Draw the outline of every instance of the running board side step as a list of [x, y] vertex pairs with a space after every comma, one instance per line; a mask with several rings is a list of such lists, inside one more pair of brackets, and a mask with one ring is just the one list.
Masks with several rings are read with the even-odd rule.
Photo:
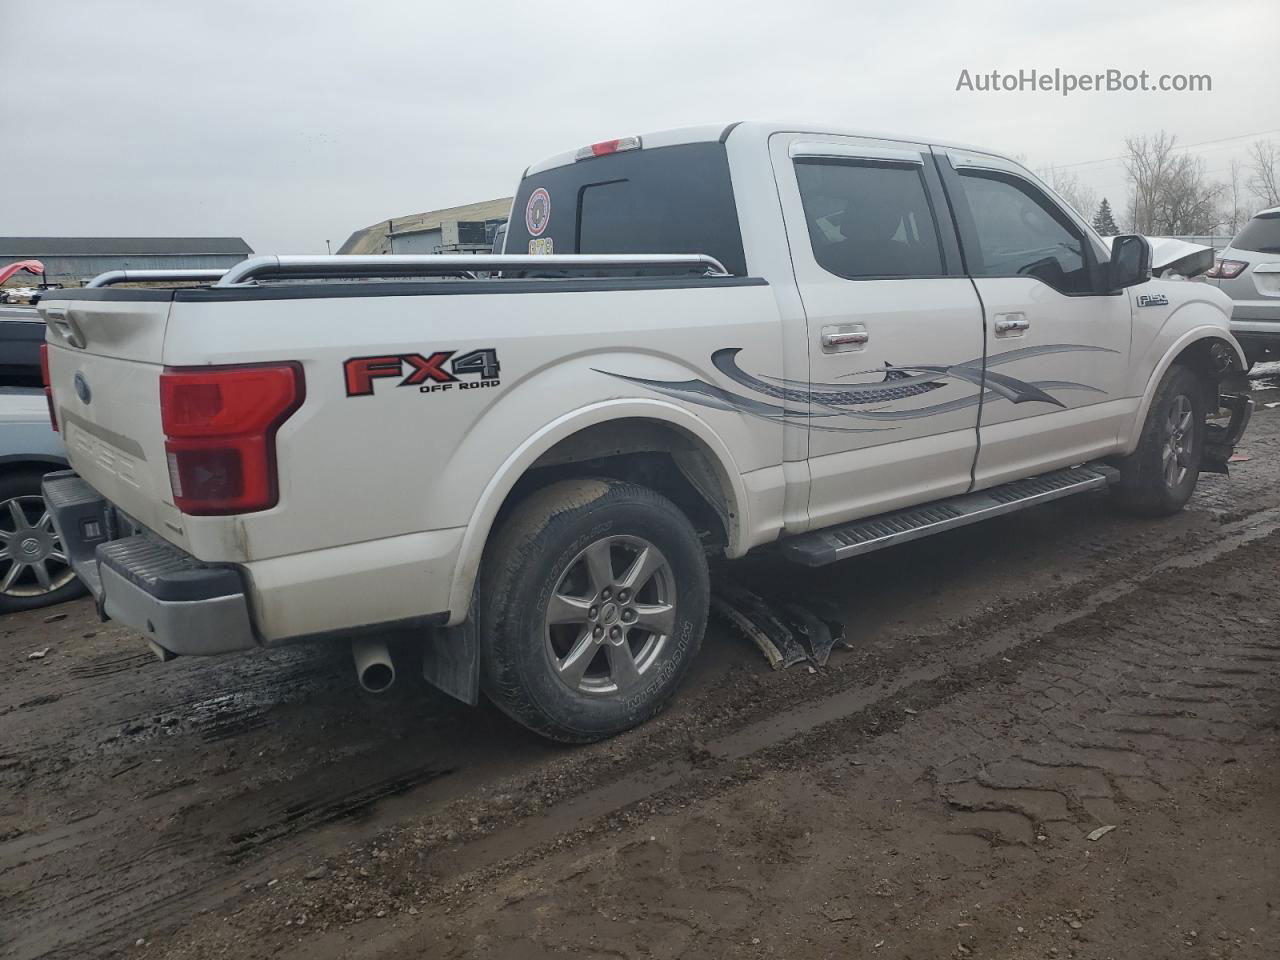
[[1045, 503], [1086, 491], [1103, 488], [1116, 482], [1120, 475], [1118, 469], [1099, 463], [1090, 463], [1078, 467], [1059, 470], [980, 491], [958, 495], [922, 505], [795, 536], [781, 542], [780, 548], [786, 559], [809, 566], [820, 566]]

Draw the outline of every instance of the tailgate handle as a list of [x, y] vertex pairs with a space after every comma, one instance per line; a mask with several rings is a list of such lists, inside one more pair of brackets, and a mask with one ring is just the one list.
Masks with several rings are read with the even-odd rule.
[[67, 311], [61, 308], [47, 308], [43, 311], [47, 324], [51, 327], [71, 346], [82, 349], [86, 346], [86, 340], [77, 323], [68, 315]]

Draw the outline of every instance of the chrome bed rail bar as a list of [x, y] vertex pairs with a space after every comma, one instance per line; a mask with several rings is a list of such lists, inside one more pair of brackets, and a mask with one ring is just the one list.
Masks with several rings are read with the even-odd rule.
[[565, 270], [572, 271], [651, 269], [682, 269], [705, 276], [729, 276], [728, 272], [717, 259], [702, 254], [498, 255], [436, 255], [392, 255], [266, 256], [249, 258], [228, 269], [214, 285], [218, 288], [245, 286], [261, 280], [292, 279], [347, 279], [463, 275], [479, 271]]
[[86, 284], [86, 288], [99, 288], [125, 282], [146, 283], [184, 281], [215, 281], [222, 277], [226, 271], [222, 269], [145, 269], [143, 270], [113, 270], [98, 275]]

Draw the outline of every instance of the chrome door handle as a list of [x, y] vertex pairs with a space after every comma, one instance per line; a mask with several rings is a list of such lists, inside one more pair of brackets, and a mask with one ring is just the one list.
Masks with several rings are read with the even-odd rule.
[[822, 346], [830, 348], [849, 345], [866, 344], [869, 340], [869, 334], [865, 331], [850, 331], [848, 332], [831, 332], [822, 334]]
[[1012, 314], [1005, 317], [996, 319], [994, 323], [994, 331], [998, 334], [1028, 330], [1030, 326], [1030, 321], [1020, 314]]

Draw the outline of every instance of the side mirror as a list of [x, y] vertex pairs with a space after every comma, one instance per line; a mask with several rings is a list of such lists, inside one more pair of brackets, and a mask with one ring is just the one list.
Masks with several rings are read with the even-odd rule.
[[1120, 290], [1146, 282], [1151, 276], [1152, 250], [1146, 238], [1139, 235], [1121, 235], [1113, 238], [1111, 245], [1111, 256], [1105, 270], [1106, 287], [1108, 291]]

